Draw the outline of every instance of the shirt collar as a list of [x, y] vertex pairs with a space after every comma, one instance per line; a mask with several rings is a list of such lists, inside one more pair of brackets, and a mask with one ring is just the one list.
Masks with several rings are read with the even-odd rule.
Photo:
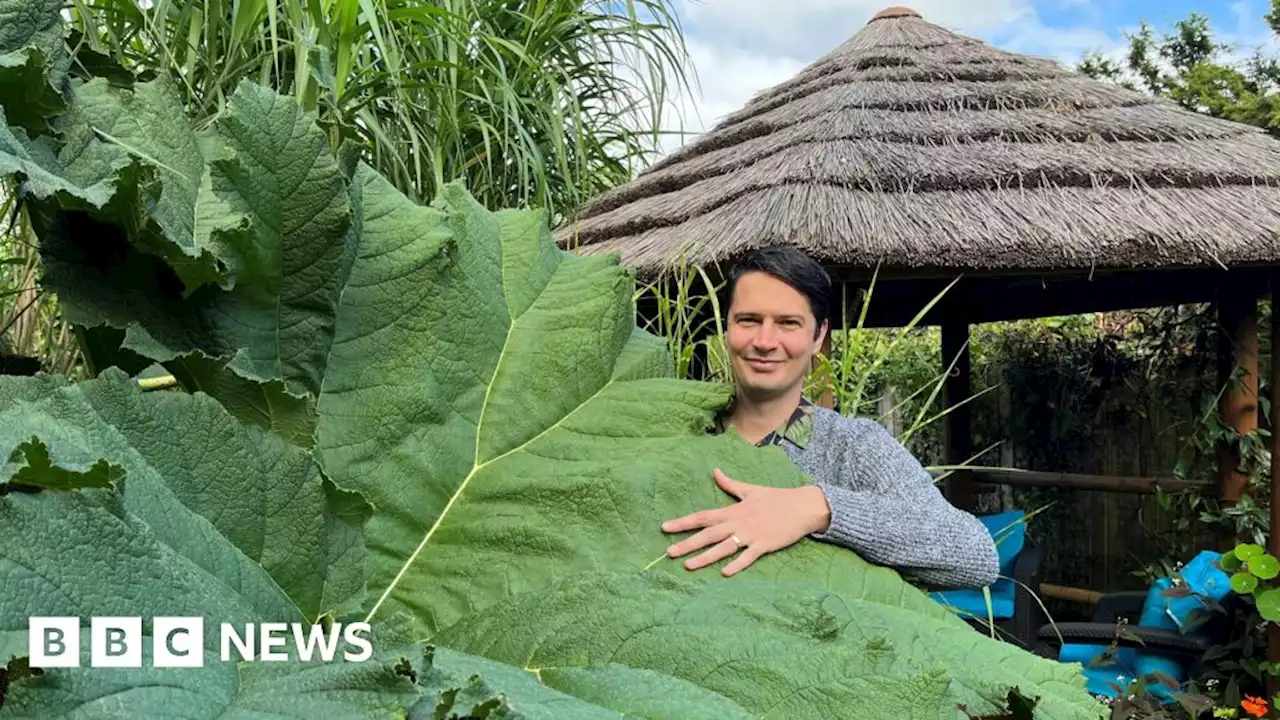
[[[802, 397], [798, 406], [783, 424], [769, 433], [756, 444], [759, 447], [781, 444], [785, 441], [801, 449], [805, 448], [811, 439], [813, 422], [813, 403], [806, 398]], [[716, 414], [712, 430], [716, 434], [721, 434], [728, 429], [727, 420], [732, 404]]]

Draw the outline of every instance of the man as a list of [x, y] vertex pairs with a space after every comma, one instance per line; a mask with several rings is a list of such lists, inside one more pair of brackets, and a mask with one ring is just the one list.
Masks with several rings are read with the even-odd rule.
[[668, 556], [678, 558], [703, 550], [684, 564], [693, 571], [736, 554], [721, 572], [728, 577], [742, 571], [761, 556], [787, 547], [808, 536], [851, 549], [870, 562], [894, 568], [921, 583], [939, 588], [984, 587], [997, 580], [998, 560], [993, 538], [975, 517], [952, 506], [938, 490], [931, 475], [888, 431], [871, 419], [851, 419], [804, 399], [803, 384], [829, 327], [827, 306], [832, 282], [823, 268], [798, 250], [774, 247], [756, 252], [730, 272], [726, 340], [736, 384], [736, 397], [718, 422], [757, 446], [778, 445], [815, 484], [796, 488], [776, 488], [749, 484], [714, 471], [716, 484], [739, 501], [724, 508], [706, 510], [666, 522], [662, 529], [669, 533], [699, 531], [669, 547]]

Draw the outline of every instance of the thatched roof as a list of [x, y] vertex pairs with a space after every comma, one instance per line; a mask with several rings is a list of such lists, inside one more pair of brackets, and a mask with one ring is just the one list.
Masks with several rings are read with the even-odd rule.
[[828, 264], [951, 270], [1040, 270], [1173, 265], [1203, 266], [1280, 260], [1280, 142], [1251, 126], [1218, 120], [1071, 71], [1054, 61], [1005, 52], [930, 23], [908, 9], [891, 7], [868, 22], [857, 34], [789, 80], [761, 94], [692, 143], [652, 166], [634, 181], [597, 198], [556, 233], [561, 244], [587, 253], [621, 251], [624, 262], [647, 272], [667, 267], [681, 257], [696, 263], [724, 260], [763, 244], [797, 244]]

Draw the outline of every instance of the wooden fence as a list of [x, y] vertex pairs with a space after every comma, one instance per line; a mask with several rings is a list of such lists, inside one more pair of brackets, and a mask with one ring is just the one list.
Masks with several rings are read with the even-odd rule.
[[[1191, 538], [1177, 525], [1181, 519], [1196, 527], [1187, 511], [1175, 503], [1163, 508], [1152, 489], [1157, 486], [1172, 494], [1199, 487], [1212, 497], [1216, 487], [1172, 478], [1170, 471], [1178, 460], [1180, 436], [1169, 429], [1192, 421], [1191, 412], [1174, 418], [1152, 398], [1133, 397], [1135, 410], [1126, 423], [1095, 426], [1085, 442], [1086, 452], [1047, 458], [1056, 466], [1073, 472], [1051, 471], [1036, 466], [1047, 462], [1042, 449], [1017, 440], [1019, 436], [1042, 434], [1024, 426], [1025, 418], [1008, 414], [1009, 405], [997, 396], [1012, 394], [1006, 385], [978, 409], [975, 432], [980, 448], [1003, 439], [991, 456], [982, 458], [978, 464], [998, 466], [1007, 470], [974, 470], [976, 512], [984, 513], [1015, 509], [1039, 513], [1029, 521], [1029, 533], [1044, 550], [1045, 580], [1052, 585], [1102, 591], [1144, 589], [1148, 582], [1135, 574], [1167, 557], [1177, 557], [1181, 548], [1215, 541], [1206, 532]], [[902, 431], [901, 419], [889, 411], [899, 402], [894, 393], [885, 393], [880, 399], [882, 421], [896, 437]], [[938, 440], [925, 436], [912, 447], [928, 465], [943, 465]], [[1169, 539], [1181, 536], [1181, 547]]]

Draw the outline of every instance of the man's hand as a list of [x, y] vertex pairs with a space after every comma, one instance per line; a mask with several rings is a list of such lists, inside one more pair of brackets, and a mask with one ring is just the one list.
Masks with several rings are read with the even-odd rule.
[[668, 557], [677, 558], [708, 546], [708, 550], [684, 563], [687, 569], [694, 570], [710, 565], [741, 550], [741, 554], [721, 571], [726, 578], [742, 571], [763, 555], [786, 548], [811, 534], [827, 530], [830, 519], [830, 509], [821, 489], [811, 486], [784, 489], [754, 485], [732, 479], [716, 468], [713, 477], [720, 488], [737, 498], [739, 502], [723, 508], [701, 511], [664, 523], [663, 532], [676, 533], [702, 528], [700, 532], [670, 546], [667, 551]]

